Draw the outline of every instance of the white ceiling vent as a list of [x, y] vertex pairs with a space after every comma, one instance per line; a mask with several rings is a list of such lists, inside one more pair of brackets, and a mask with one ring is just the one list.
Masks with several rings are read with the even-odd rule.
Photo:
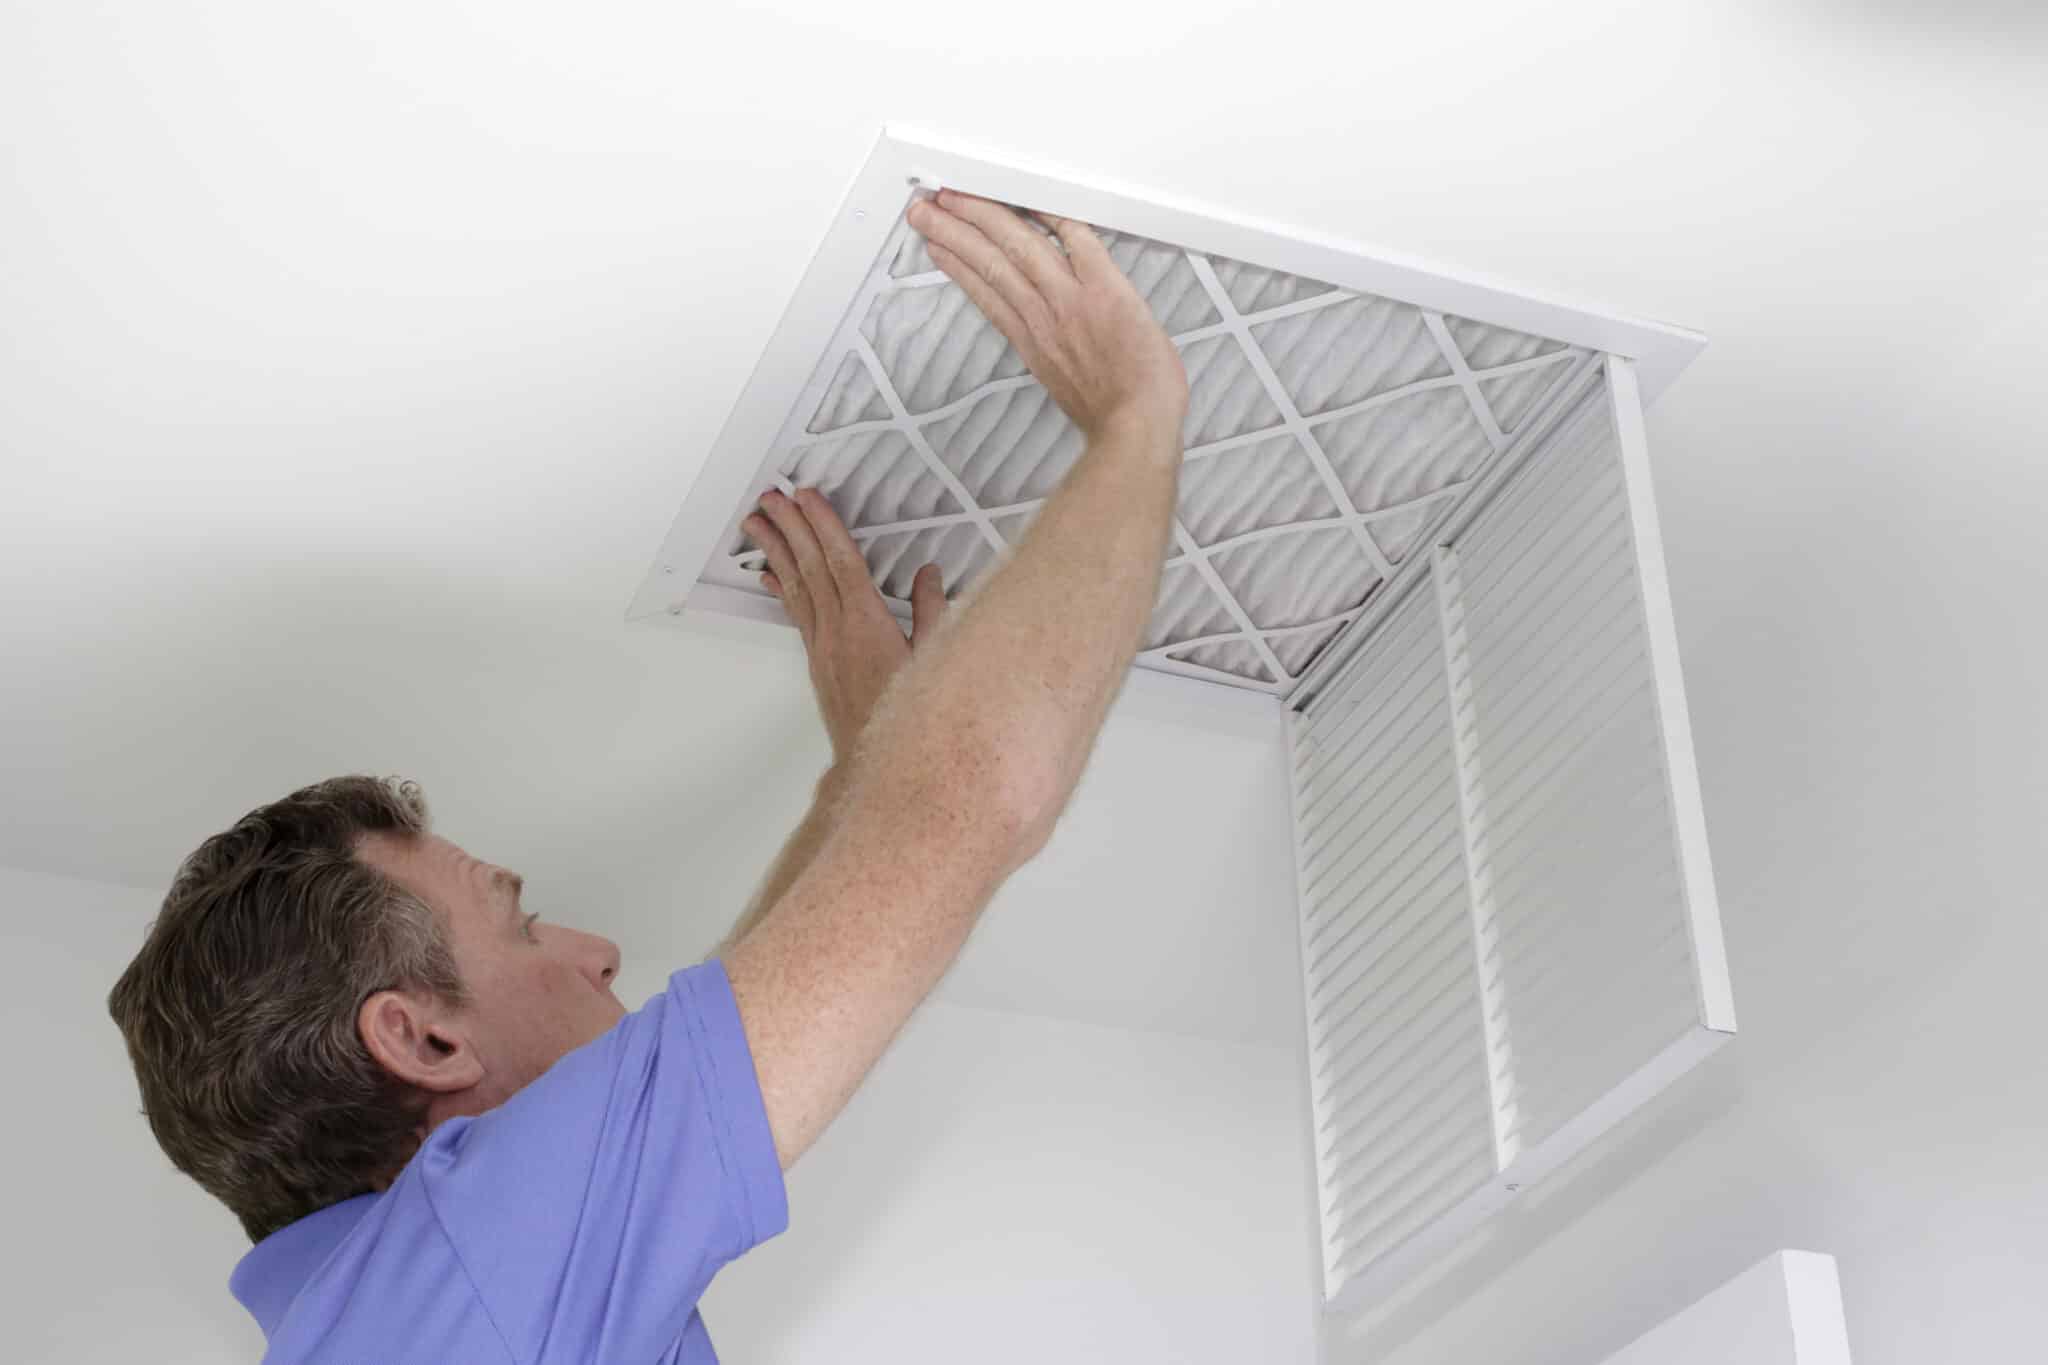
[[[1549, 341], [1232, 260], [1110, 232], [1106, 244], [1182, 351], [1191, 386], [1179, 521], [1141, 665], [1177, 664], [1234, 683], [1286, 688], [1370, 597], [1582, 351]], [[758, 484], [817, 485], [843, 513], [886, 596], [906, 604], [911, 577], [922, 562], [937, 561], [949, 586], [968, 587], [1006, 551], [1084, 448], [1079, 433], [963, 291], [933, 267], [920, 236], [900, 222], [819, 366], [824, 390], [797, 412]], [[702, 579], [753, 593], [762, 560], [734, 533]]]
[[737, 529], [769, 487], [818, 486], [847, 520], [885, 597], [905, 616], [911, 577], [925, 561], [940, 564], [949, 594], [971, 585], [1004, 556], [1083, 448], [1080, 435], [996, 330], [934, 264], [902, 215], [915, 195], [945, 185], [1093, 222], [1180, 350], [1191, 382], [1179, 516], [1140, 666], [1285, 696], [1441, 521], [1589, 351], [1626, 339], [1673, 367], [1697, 340], [1665, 329], [1631, 326], [1366, 253], [1055, 179], [884, 135], [864, 168], [634, 604], [634, 616], [697, 609], [783, 621], [781, 605], [758, 584], [762, 562]]
[[1273, 888], [1272, 912], [1294, 921], [1301, 954], [1303, 1069], [1327, 1309], [1365, 1309], [1688, 1071], [1733, 1032], [1733, 1014], [1644, 442], [1641, 405], [1701, 347], [1698, 336], [1542, 298], [1354, 246], [1325, 242], [884, 135], [850, 193], [634, 602], [635, 617], [685, 621], [711, 613], [785, 622], [736, 526], [769, 486], [817, 485], [852, 526], [881, 590], [900, 604], [918, 565], [936, 560], [957, 589], [996, 566], [1082, 448], [1078, 435], [964, 294], [938, 274], [902, 215], [913, 195], [941, 184], [1095, 224], [1181, 351], [1192, 382], [1175, 542], [1130, 698], [1256, 725], [1291, 753], [1297, 882]]

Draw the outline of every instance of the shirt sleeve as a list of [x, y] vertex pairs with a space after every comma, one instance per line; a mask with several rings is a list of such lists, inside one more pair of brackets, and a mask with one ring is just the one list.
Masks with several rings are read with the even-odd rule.
[[714, 960], [675, 972], [665, 990], [594, 1042], [573, 1051], [503, 1105], [480, 1117], [441, 1124], [410, 1166], [476, 1292], [517, 1360], [660, 1359], [684, 1330], [698, 1299], [720, 1267], [787, 1227], [786, 1192], [750, 1052], [723, 964]]

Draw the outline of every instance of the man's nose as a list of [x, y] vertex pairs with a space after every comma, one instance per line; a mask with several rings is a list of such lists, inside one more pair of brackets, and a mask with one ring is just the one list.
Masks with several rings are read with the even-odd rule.
[[586, 934], [583, 955], [583, 965], [586, 972], [600, 989], [608, 989], [618, 973], [621, 959], [620, 951], [616, 943], [599, 935]]

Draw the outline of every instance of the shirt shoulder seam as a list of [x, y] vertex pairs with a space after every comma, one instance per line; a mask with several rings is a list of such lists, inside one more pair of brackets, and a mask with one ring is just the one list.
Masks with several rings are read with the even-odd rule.
[[512, 1365], [522, 1365], [522, 1357], [513, 1348], [491, 1309], [464, 1257], [458, 1244], [447, 1227], [438, 1207], [431, 1185], [422, 1169], [419, 1182], [423, 1198], [439, 1233], [448, 1247], [451, 1255], [469, 1286], [472, 1296]]

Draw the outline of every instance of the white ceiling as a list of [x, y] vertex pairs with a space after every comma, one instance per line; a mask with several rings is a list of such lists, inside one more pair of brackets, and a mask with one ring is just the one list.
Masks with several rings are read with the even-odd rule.
[[[0, 19], [0, 125], [10, 130], [0, 197], [0, 704], [0, 863], [154, 886], [197, 839], [289, 786], [342, 770], [401, 771], [424, 779], [448, 833], [525, 872], [558, 911], [612, 931], [645, 963], [678, 960], [721, 932], [799, 807], [822, 754], [798, 656], [786, 647], [622, 625], [624, 606], [880, 123], [894, 118], [1041, 162], [1416, 254], [1705, 331], [1713, 344], [1650, 417], [1711, 819], [1768, 810], [1782, 795], [1788, 704], [1831, 714], [1806, 688], [1874, 685], [1883, 642], [1975, 589], [1982, 544], [2038, 585], [2048, 561], [2021, 509], [2044, 504], [2036, 320], [2043, 310], [2037, 23], [2024, 7], [1965, 3], [1923, 22], [1909, 6], [1841, 0], [1773, 4], [1334, 7], [1290, 19], [1248, 4], [963, 6], [364, 4], [318, 9], [248, 0], [199, 6], [13, 6]], [[1123, 716], [1058, 842], [1003, 901], [947, 990], [960, 1000], [1240, 1038], [1287, 1038], [1284, 874], [1245, 860], [1275, 774], [1261, 745]], [[1741, 840], [1716, 842], [1726, 886], [1745, 893]]]

